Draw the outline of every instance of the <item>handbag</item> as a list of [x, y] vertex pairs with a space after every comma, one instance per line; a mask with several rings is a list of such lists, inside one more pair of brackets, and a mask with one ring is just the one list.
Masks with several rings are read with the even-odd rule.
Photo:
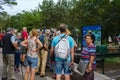
[[88, 63], [86, 63], [81, 59], [80, 59], [77, 69], [81, 74], [83, 76], [85, 72], [88, 65]]

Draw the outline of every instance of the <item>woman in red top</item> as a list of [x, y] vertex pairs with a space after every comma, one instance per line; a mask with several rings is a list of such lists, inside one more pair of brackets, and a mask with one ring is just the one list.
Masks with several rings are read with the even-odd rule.
[[22, 35], [23, 39], [24, 40], [28, 39], [28, 37], [27, 28], [25, 27], [23, 27]]
[[[27, 28], [25, 27], [23, 27], [22, 35], [23, 41], [28, 39], [28, 35]], [[23, 50], [23, 54], [21, 54], [21, 61], [24, 66], [23, 62], [24, 64], [26, 54], [26, 50], [24, 46]]]

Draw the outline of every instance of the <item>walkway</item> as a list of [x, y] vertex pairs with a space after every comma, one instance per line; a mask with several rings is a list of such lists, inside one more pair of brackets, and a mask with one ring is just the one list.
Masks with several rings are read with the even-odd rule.
[[[48, 70], [46, 74], [49, 76], [47, 76], [43, 78], [42, 78], [38, 75], [35, 76], [35, 80], [55, 80], [52, 78], [52, 74], [54, 74], [49, 71]], [[22, 69], [20, 65], [20, 68], [21, 69], [19, 73], [15, 73], [16, 77], [17, 80], [23, 80], [22, 71], [23, 69], [23, 76], [25, 72], [25, 67], [22, 66]], [[95, 80], [109, 80], [111, 79], [103, 75], [96, 72], [95, 73]], [[72, 80], [80, 80], [80, 76], [81, 78], [80, 74], [77, 74], [80, 72], [77, 72], [76, 68], [75, 71], [73, 75], [72, 76]], [[0, 51], [0, 80], [1, 80], [2, 69], [3, 63], [2, 62], [2, 58], [1, 49]], [[77, 66], [77, 65], [76, 64], [76, 66]]]

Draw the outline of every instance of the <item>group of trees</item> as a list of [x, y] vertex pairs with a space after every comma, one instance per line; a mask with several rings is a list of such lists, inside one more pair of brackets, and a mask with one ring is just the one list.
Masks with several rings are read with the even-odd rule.
[[15, 5], [17, 5], [16, 0], [0, 0], [0, 9], [4, 9], [3, 6], [4, 5], [10, 6]]
[[1, 32], [4, 27], [5, 27], [6, 21], [8, 18], [9, 17], [10, 17], [9, 13], [8, 15], [7, 12], [3, 11], [4, 10], [3, 5], [5, 6], [9, 6], [12, 7], [13, 5], [17, 5], [16, 0], [0, 0], [0, 26]]
[[[104, 37], [107, 37], [109, 35], [116, 36], [114, 35], [120, 33], [120, 12], [120, 0], [59, 0], [56, 2], [53, 1], [55, 0], [43, 0], [42, 4], [38, 4], [38, 8], [34, 10], [28, 11], [24, 11], [15, 15], [11, 16], [4, 12], [4, 15], [0, 16], [0, 27], [5, 28], [9, 27], [13, 27], [19, 29], [20, 29], [24, 26], [28, 27], [30, 29], [34, 27], [42, 29], [45, 28], [58, 28], [59, 24], [63, 22], [67, 24], [68, 24], [70, 30], [72, 30], [76, 28], [79, 29], [82, 27], [80, 26], [89, 25], [98, 25], [98, 24], [102, 26], [102, 33]], [[6, 1], [8, 0], [4, 0]], [[15, 0], [11, 0], [13, 1]], [[0, 3], [1, 5], [1, 1]]]

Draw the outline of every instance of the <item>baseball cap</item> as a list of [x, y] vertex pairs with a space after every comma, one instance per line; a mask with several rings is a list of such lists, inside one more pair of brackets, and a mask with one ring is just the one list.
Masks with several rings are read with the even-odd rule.
[[7, 27], [7, 32], [14, 31], [14, 29], [9, 27], [8, 29]]

